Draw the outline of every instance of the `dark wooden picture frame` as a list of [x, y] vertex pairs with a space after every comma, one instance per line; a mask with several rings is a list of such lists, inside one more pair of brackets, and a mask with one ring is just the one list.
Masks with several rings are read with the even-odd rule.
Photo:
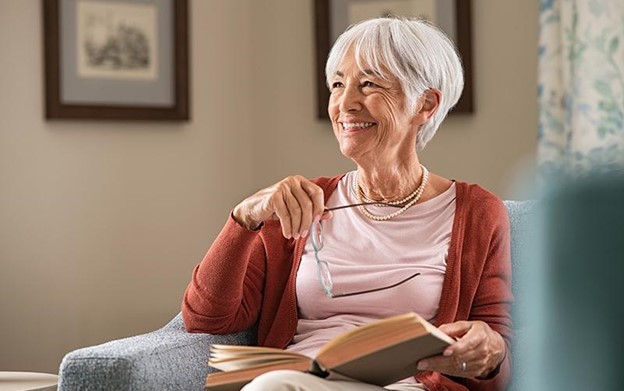
[[[471, 0], [454, 0], [456, 13], [455, 24], [457, 35], [455, 43], [457, 47], [463, 64], [465, 80], [463, 93], [455, 107], [451, 110], [450, 114], [461, 113], [474, 113], [474, 105], [472, 71], [471, 5]], [[330, 35], [331, 17], [331, 0], [315, 0], [316, 44], [317, 96], [317, 115], [319, 119], [328, 119], [327, 106], [329, 99], [329, 93], [325, 78], [325, 64], [332, 44]]]
[[170, 29], [171, 36], [168, 41], [173, 46], [169, 49], [173, 58], [168, 66], [172, 74], [167, 73], [168, 79], [174, 86], [166, 85], [170, 92], [168, 99], [173, 100], [172, 104], [152, 104], [143, 102], [118, 104], [112, 103], [73, 102], [69, 103], [63, 101], [63, 62], [71, 60], [63, 58], [62, 45], [71, 45], [71, 42], [62, 42], [62, 23], [67, 23], [63, 18], [62, 0], [42, 0], [43, 10], [45, 93], [45, 118], [50, 119], [95, 119], [118, 120], [160, 120], [183, 121], [189, 119], [189, 59], [188, 36], [188, 0], [170, 0], [172, 13], [163, 17], [171, 18]]

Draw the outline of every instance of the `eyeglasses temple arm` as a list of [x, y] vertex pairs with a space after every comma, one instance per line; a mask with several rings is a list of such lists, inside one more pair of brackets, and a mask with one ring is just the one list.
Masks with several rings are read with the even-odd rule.
[[400, 208], [401, 208], [405, 205], [397, 205], [380, 202], [367, 202], [363, 203], [353, 204], [347, 205], [343, 205], [329, 208], [325, 208], [325, 212], [349, 208], [363, 206], [376, 205], [393, 207]]
[[356, 292], [346, 293], [333, 294], [330, 298], [337, 298], [353, 296], [368, 293], [376, 292], [385, 290], [393, 288], [406, 282], [420, 275], [422, 273], [416, 273], [408, 277], [403, 280], [391, 285], [379, 288], [376, 288], [368, 290], [360, 291]]

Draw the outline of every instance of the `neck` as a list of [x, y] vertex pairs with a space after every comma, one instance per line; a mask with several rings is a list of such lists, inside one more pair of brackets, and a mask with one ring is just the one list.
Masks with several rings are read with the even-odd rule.
[[400, 200], [407, 196], [416, 190], [421, 183], [423, 172], [417, 157], [412, 159], [392, 165], [358, 165], [358, 183], [367, 198], [377, 201], [395, 201]]

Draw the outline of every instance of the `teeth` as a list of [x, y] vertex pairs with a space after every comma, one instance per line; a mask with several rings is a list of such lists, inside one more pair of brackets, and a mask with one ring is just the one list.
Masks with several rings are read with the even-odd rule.
[[365, 122], [361, 123], [342, 123], [343, 128], [347, 130], [357, 128], [361, 129], [370, 127], [374, 125], [374, 123], [370, 122]]

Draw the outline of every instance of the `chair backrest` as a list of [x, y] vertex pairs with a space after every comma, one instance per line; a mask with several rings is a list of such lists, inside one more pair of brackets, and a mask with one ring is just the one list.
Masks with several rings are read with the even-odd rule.
[[514, 335], [512, 352], [513, 374], [512, 383], [508, 386], [507, 391], [523, 391], [522, 382], [517, 380], [527, 376], [528, 368], [526, 348], [528, 335], [525, 325], [525, 317], [518, 315], [525, 311], [523, 289], [530, 281], [527, 261], [531, 259], [530, 254], [530, 236], [535, 223], [534, 218], [537, 205], [536, 201], [504, 201], [510, 221], [511, 239], [512, 286], [514, 297], [514, 302], [512, 306], [512, 316], [514, 327]]
[[525, 273], [523, 267], [526, 255], [530, 231], [533, 223], [532, 220], [536, 203], [535, 201], [514, 201], [509, 200], [503, 202], [507, 210], [510, 222], [511, 236], [511, 244], [512, 278], [512, 288], [515, 296], [518, 293], [519, 287], [523, 285]]

